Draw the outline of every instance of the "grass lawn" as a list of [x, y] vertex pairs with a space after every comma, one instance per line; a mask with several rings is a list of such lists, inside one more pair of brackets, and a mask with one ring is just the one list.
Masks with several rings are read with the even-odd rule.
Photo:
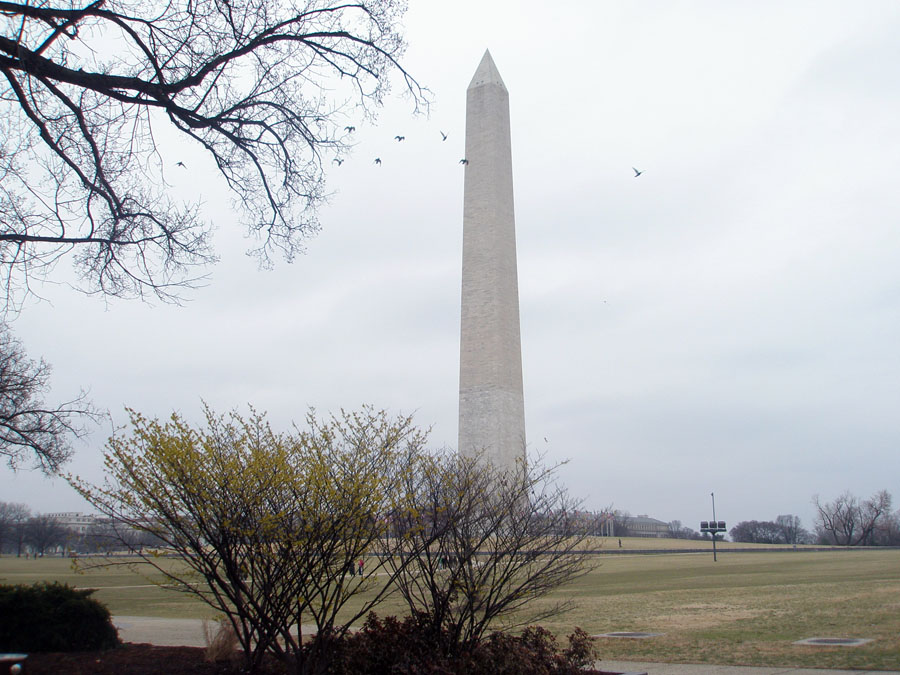
[[93, 597], [105, 604], [113, 615], [125, 615], [176, 618], [213, 618], [217, 613], [192, 596], [159, 587], [163, 580], [159, 573], [151, 574], [149, 568], [142, 566], [143, 573], [136, 572], [132, 566], [123, 564], [81, 572], [75, 570], [72, 560], [60, 557], [46, 557], [38, 559], [30, 559], [5, 556], [0, 559], [0, 584], [31, 584], [38, 581], [56, 581], [80, 588], [96, 588]]
[[[570, 612], [542, 623], [549, 629], [564, 635], [577, 625], [592, 634], [620, 631], [644, 631], [664, 634], [647, 640], [605, 638], [598, 641], [600, 658], [673, 662], [900, 670], [900, 550], [860, 550], [819, 552], [786, 550], [782, 552], [749, 552], [721, 553], [714, 564], [711, 554], [605, 555], [596, 557], [599, 567], [569, 587], [558, 590], [547, 602], [572, 599], [578, 604]], [[210, 617], [213, 612], [191, 597], [156, 587], [149, 580], [123, 567], [75, 574], [68, 560], [57, 558], [32, 559], [0, 557], [0, 583], [31, 583], [37, 580], [57, 580], [81, 587], [98, 587], [95, 595], [115, 614], [173, 617]], [[809, 637], [871, 637], [875, 641], [859, 647], [822, 647], [794, 646], [793, 641]], [[403, 614], [403, 606], [391, 599], [378, 609], [379, 614]], [[623, 540], [623, 549], [637, 549], [648, 541]], [[679, 546], [680, 542], [655, 539], [653, 547]]]
[[[568, 613], [543, 624], [559, 634], [577, 624], [592, 634], [620, 631], [639, 631], [665, 634], [645, 640], [606, 638], [599, 641], [600, 658], [670, 662], [900, 670], [900, 550], [869, 551], [853, 551], [720, 554], [715, 564], [709, 554], [603, 556], [597, 570], [554, 595], [554, 599], [574, 598], [579, 605]], [[792, 642], [809, 637], [873, 637], [875, 641], [859, 647], [826, 647], [794, 646]]]

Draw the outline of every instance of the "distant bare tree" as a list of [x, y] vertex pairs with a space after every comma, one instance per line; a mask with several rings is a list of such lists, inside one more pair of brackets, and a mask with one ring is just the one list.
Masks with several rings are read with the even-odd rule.
[[680, 520], [674, 520], [668, 523], [670, 537], [678, 539], [699, 539], [700, 537], [699, 533], [688, 527], [683, 526]]
[[797, 516], [788, 514], [777, 516], [775, 523], [780, 528], [782, 533], [783, 543], [792, 544], [798, 544], [809, 543], [810, 537], [809, 532], [802, 527], [801, 519]]
[[79, 551], [86, 553], [107, 553], [125, 547], [121, 542], [122, 537], [120, 534], [115, 522], [103, 519], [88, 526], [87, 530], [81, 538], [79, 545]]
[[817, 510], [817, 527], [830, 542], [838, 545], [847, 546], [874, 544], [874, 534], [882, 522], [889, 516], [893, 497], [885, 490], [881, 490], [868, 499], [862, 501], [848, 491], [829, 503], [821, 503], [817, 494], [812, 501]]
[[785, 542], [782, 528], [772, 521], [760, 521], [752, 520], [750, 521], [742, 521], [730, 529], [729, 534], [733, 542], [780, 544]]
[[98, 416], [82, 392], [72, 400], [59, 404], [46, 404], [43, 397], [49, 387], [50, 366], [42, 360], [36, 361], [28, 359], [20, 342], [13, 337], [5, 325], [0, 321], [0, 456], [6, 457], [9, 467], [16, 469], [26, 462], [48, 474], [55, 472], [71, 456], [70, 438], [81, 436], [85, 431], [84, 424], [85, 420], [96, 420]]
[[369, 117], [387, 92], [391, 73], [397, 73], [416, 104], [426, 103], [421, 89], [398, 63], [405, 46], [399, 30], [404, 3], [399, 0], [363, 0], [347, 3], [331, 0], [247, 0], [223, 3], [216, 0], [62, 0], [53, 2], [0, 0], [0, 271], [7, 307], [29, 289], [29, 280], [49, 275], [59, 258], [72, 252], [87, 291], [119, 296], [176, 297], [179, 289], [197, 282], [197, 269], [215, 260], [210, 241], [210, 225], [202, 220], [198, 204], [180, 204], [167, 193], [166, 171], [195, 170], [176, 156], [164, 156], [157, 141], [164, 126], [204, 150], [234, 195], [236, 210], [259, 243], [253, 252], [266, 264], [275, 251], [289, 259], [300, 251], [303, 238], [319, 229], [315, 211], [325, 197], [322, 167], [347, 147], [353, 125], [344, 126], [353, 111]]
[[894, 546], [900, 546], [900, 509], [892, 514], [885, 516], [880, 522], [874, 533], [874, 540], [877, 545]]
[[22, 504], [16, 504], [12, 506], [17, 507], [15, 514], [15, 518], [13, 522], [13, 528], [12, 535], [16, 556], [20, 557], [25, 549], [26, 536], [28, 523], [31, 517], [31, 512], [29, 506]]
[[27, 522], [25, 529], [25, 541], [36, 555], [43, 555], [51, 549], [66, 544], [70, 534], [69, 530], [54, 518], [46, 515], [41, 515], [30, 518]]
[[30, 516], [30, 511], [26, 504], [5, 502], [0, 502], [0, 553], [6, 550], [15, 548], [19, 554], [24, 540], [24, 530], [22, 526]]
[[626, 511], [615, 510], [613, 514], [614, 532], [614, 536], [621, 537], [625, 537], [630, 536], [631, 533], [628, 524], [629, 520], [631, 516], [630, 512]]

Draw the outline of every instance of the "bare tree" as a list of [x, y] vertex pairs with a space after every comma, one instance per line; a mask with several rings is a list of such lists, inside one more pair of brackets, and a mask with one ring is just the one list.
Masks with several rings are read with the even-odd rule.
[[615, 510], [613, 513], [614, 523], [614, 535], [618, 537], [626, 537], [631, 535], [629, 524], [631, 517], [630, 511]]
[[65, 544], [69, 537], [70, 531], [54, 518], [46, 515], [40, 515], [28, 519], [25, 529], [25, 540], [35, 554], [42, 556], [51, 549]]
[[681, 521], [677, 520], [674, 520], [668, 523], [669, 533], [669, 537], [677, 539], [700, 539], [700, 534], [694, 530], [688, 527], [682, 525]]
[[547, 594], [590, 571], [585, 545], [591, 526], [575, 514], [579, 506], [555, 480], [555, 467], [545, 467], [539, 462], [527, 463], [507, 472], [496, 469], [482, 459], [450, 455], [427, 458], [413, 476], [416, 483], [405, 490], [415, 501], [392, 519], [396, 539], [406, 548], [399, 557], [391, 558], [400, 592], [412, 611], [425, 618], [434, 636], [447, 635], [448, 644], [441, 645], [450, 654], [465, 649], [499, 622], [508, 627], [527, 624], [559, 613], [572, 604], [540, 602]]
[[15, 517], [13, 521], [12, 540], [15, 548], [16, 556], [20, 557], [25, 549], [26, 534], [28, 522], [31, 516], [30, 508], [26, 505], [22, 504], [15, 504], [16, 509], [14, 513]]
[[8, 549], [17, 548], [17, 552], [21, 554], [21, 546], [24, 542], [24, 531], [22, 524], [26, 522], [30, 515], [30, 511], [26, 504], [5, 502], [0, 502], [0, 553]]
[[884, 521], [890, 518], [892, 505], [892, 495], [886, 490], [881, 490], [875, 494], [869, 499], [861, 503], [860, 514], [860, 528], [862, 533], [862, 537], [861, 541], [866, 544], [876, 544], [874, 537], [877, 530]]
[[398, 0], [298, 0], [242, 0], [222, 3], [215, 0], [64, 0], [46, 3], [0, 0], [0, 269], [5, 277], [6, 307], [28, 290], [30, 278], [47, 276], [59, 258], [72, 252], [86, 291], [121, 296], [177, 297], [178, 290], [197, 282], [198, 269], [214, 261], [209, 225], [203, 221], [197, 204], [179, 204], [167, 194], [165, 172], [187, 169], [181, 157], [165, 155], [157, 141], [164, 126], [205, 151], [234, 195], [236, 208], [258, 244], [253, 251], [267, 265], [276, 251], [289, 259], [302, 249], [302, 239], [317, 230], [316, 208], [324, 199], [323, 156], [343, 153], [353, 128], [350, 115], [371, 116], [389, 88], [390, 73], [398, 73], [415, 106], [425, 103], [424, 92], [398, 63], [405, 45], [397, 27], [405, 3]]
[[896, 513], [889, 514], [882, 518], [874, 534], [874, 543], [878, 545], [892, 546], [896, 546], [900, 545], [900, 509]]
[[848, 491], [838, 497], [832, 502], [824, 504], [820, 503], [818, 495], [814, 496], [813, 503], [817, 510], [817, 526], [830, 541], [840, 545], [850, 545], [854, 538], [858, 529], [858, 499]]
[[781, 530], [783, 542], [789, 544], [799, 544], [808, 543], [810, 539], [810, 533], [802, 527], [801, 519], [797, 516], [789, 514], [777, 516], [775, 522]]
[[124, 544], [122, 539], [126, 539], [120, 532], [116, 525], [116, 523], [107, 519], [102, 519], [91, 524], [81, 538], [80, 543], [79, 552], [88, 553], [107, 553], [122, 548]]
[[732, 541], [738, 542], [775, 544], [784, 543], [784, 532], [781, 526], [772, 521], [760, 521], [753, 520], [749, 521], [743, 521], [732, 527], [729, 533]]
[[680, 538], [683, 529], [682, 524], [680, 520], [673, 520], [668, 523], [668, 532], [670, 537], [675, 538]]
[[886, 490], [880, 490], [869, 499], [862, 501], [848, 491], [841, 495], [832, 502], [822, 504], [817, 494], [812, 501], [817, 510], [817, 527], [828, 540], [837, 545], [848, 546], [864, 545], [874, 543], [873, 536], [882, 521], [890, 516], [892, 497]]
[[71, 455], [70, 438], [80, 436], [86, 431], [83, 425], [86, 420], [96, 420], [97, 416], [83, 392], [73, 399], [61, 404], [46, 404], [43, 397], [49, 387], [50, 366], [42, 360], [36, 361], [28, 359], [20, 342], [14, 338], [4, 324], [0, 322], [0, 455], [5, 456], [10, 467], [16, 469], [27, 461], [47, 474], [54, 473]]

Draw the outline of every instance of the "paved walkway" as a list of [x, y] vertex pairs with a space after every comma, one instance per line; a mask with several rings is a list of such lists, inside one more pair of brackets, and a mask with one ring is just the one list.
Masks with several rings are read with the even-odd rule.
[[139, 617], [118, 615], [113, 617], [113, 622], [118, 630], [120, 639], [124, 642], [141, 643], [148, 643], [164, 646], [185, 646], [206, 647], [202, 620], [194, 619], [178, 619], [147, 617]]
[[[123, 642], [146, 643], [163, 646], [180, 646], [207, 647], [202, 619], [183, 619], [129, 616], [119, 615], [113, 617], [113, 622], [119, 632], [119, 637]], [[304, 634], [315, 632], [315, 626], [304, 624], [303, 629]], [[215, 630], [215, 622], [211, 622], [212, 626]]]
[[[825, 670], [819, 669], [752, 667], [670, 664], [611, 661], [604, 660], [597, 663], [595, 667], [611, 671], [646, 673], [650, 675], [851, 675], [900, 675], [900, 671]], [[113, 622], [119, 630], [120, 639], [125, 642], [146, 643], [169, 646], [206, 646], [202, 619], [179, 619], [125, 616], [113, 616]], [[314, 632], [314, 626], [303, 625], [303, 633]]]

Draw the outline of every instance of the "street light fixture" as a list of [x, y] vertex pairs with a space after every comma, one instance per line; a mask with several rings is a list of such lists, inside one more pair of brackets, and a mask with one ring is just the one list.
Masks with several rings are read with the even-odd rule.
[[714, 493], [711, 492], [713, 516], [713, 521], [701, 521], [700, 526], [701, 533], [708, 533], [712, 535], [713, 546], [714, 562], [717, 562], [716, 546], [717, 534], [726, 532], [726, 525], [725, 521], [717, 521], [715, 514], [715, 506]]

